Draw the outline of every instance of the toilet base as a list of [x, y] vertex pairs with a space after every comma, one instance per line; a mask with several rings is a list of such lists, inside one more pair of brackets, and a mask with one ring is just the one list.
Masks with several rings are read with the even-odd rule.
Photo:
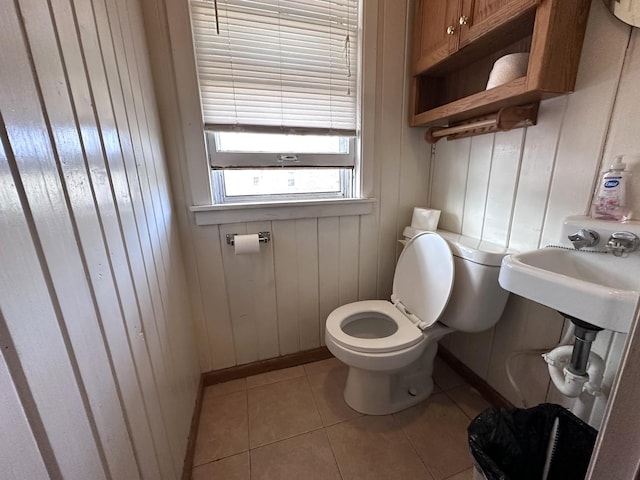
[[351, 408], [361, 413], [371, 415], [384, 415], [394, 413], [410, 407], [422, 401], [431, 395], [434, 385], [432, 377], [434, 357], [437, 351], [437, 342], [433, 341], [427, 346], [422, 354], [414, 363], [394, 373], [366, 370], [350, 366], [344, 392], [344, 399]]

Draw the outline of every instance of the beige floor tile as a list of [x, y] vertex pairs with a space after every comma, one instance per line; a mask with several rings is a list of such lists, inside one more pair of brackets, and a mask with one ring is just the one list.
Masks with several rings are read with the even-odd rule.
[[239, 454], [202, 465], [193, 469], [191, 480], [250, 480], [249, 452], [244, 452]]
[[247, 388], [252, 388], [277, 382], [303, 376], [305, 375], [304, 366], [296, 366], [294, 367], [286, 368], [248, 377], [247, 378]]
[[411, 479], [422, 479], [431, 480], [431, 476], [410, 444], [399, 426], [391, 416], [366, 416], [329, 427], [326, 430], [341, 473], [344, 480]]
[[446, 479], [447, 480], [473, 480], [473, 468], [466, 470]]
[[340, 480], [341, 477], [324, 429], [314, 431], [258, 448], [251, 451], [251, 464], [252, 480], [302, 479], [307, 480]]
[[313, 394], [324, 425], [327, 426], [344, 421], [359, 417], [361, 414], [350, 408], [344, 400], [344, 389], [348, 372], [348, 367], [335, 359], [329, 359], [306, 366], [307, 376], [312, 389]]
[[210, 396], [219, 396], [226, 395], [232, 393], [244, 391], [246, 390], [246, 378], [241, 379], [233, 380], [209, 386], [205, 388], [204, 393], [205, 397]]
[[432, 396], [424, 402], [414, 407], [394, 415], [394, 417], [400, 424], [418, 453], [433, 475], [438, 480], [442, 480], [467, 469], [472, 466], [471, 459], [468, 448], [467, 428], [469, 420], [456, 404], [443, 393]]
[[208, 395], [203, 399], [203, 403], [194, 455], [194, 466], [196, 466], [248, 450], [248, 430], [247, 395], [244, 391], [221, 396]]
[[485, 409], [491, 407], [491, 404], [482, 397], [478, 391], [467, 385], [456, 387], [446, 392], [449, 397], [459, 406], [470, 419], [474, 418]]
[[436, 384], [444, 391], [466, 384], [465, 380], [459, 375], [447, 364], [438, 357], [436, 357], [434, 361], [434, 370], [433, 377]]
[[248, 389], [249, 429], [250, 446], [253, 448], [314, 430], [321, 427], [322, 423], [306, 376]]
[[307, 375], [315, 375], [327, 372], [337, 367], [343, 366], [347, 366], [335, 357], [330, 358], [310, 363], [303, 365]]

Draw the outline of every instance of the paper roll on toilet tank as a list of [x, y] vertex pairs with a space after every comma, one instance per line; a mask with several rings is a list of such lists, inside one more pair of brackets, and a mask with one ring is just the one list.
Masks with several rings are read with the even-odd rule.
[[234, 253], [237, 255], [259, 253], [260, 249], [259, 237], [258, 234], [249, 234], [245, 235], [234, 235]]
[[414, 207], [413, 213], [411, 227], [421, 230], [436, 231], [438, 224], [441, 211], [439, 210], [424, 208]]

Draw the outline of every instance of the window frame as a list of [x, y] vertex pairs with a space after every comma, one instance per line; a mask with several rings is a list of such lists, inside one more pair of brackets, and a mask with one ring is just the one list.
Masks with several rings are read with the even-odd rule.
[[[257, 195], [227, 196], [223, 174], [224, 176], [225, 169], [212, 169], [211, 174], [213, 202], [216, 205], [251, 203], [271, 203], [324, 200], [332, 200], [353, 199], [354, 170], [350, 169], [340, 168], [340, 182], [341, 188], [339, 192], [313, 192], [290, 194], [277, 194], [279, 193]], [[319, 168], [317, 167], [295, 167], [298, 168]]]

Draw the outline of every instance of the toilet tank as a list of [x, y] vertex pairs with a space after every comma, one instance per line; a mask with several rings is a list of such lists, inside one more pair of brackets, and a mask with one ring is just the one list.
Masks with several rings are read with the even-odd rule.
[[[439, 321], [444, 324], [456, 330], [466, 332], [479, 332], [490, 328], [495, 325], [502, 315], [508, 296], [508, 291], [502, 289], [498, 283], [498, 277], [502, 258], [510, 252], [505, 248], [498, 245], [438, 229], [437, 233], [447, 241], [454, 257], [455, 271], [454, 285], [450, 299]], [[404, 230], [405, 236], [410, 238], [418, 232]]]

